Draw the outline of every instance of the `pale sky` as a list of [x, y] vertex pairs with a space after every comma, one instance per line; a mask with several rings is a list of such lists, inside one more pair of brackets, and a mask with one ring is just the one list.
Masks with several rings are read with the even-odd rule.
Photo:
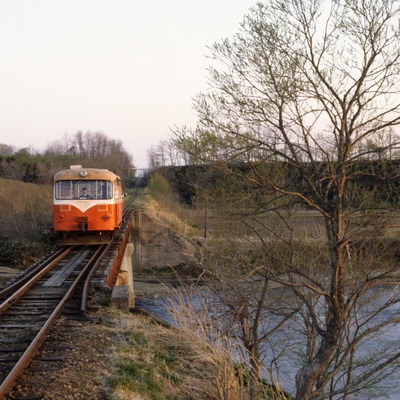
[[208, 47], [226, 37], [231, 38], [237, 32], [245, 14], [256, 4], [255, 0], [0, 0], [0, 142], [20, 148], [29, 147], [41, 151], [51, 142], [80, 131], [101, 132], [113, 139], [121, 140], [138, 168], [147, 167], [147, 150], [169, 136], [170, 126], [195, 125], [196, 115], [192, 108], [192, 99], [198, 93], [207, 89], [208, 74], [206, 69], [210, 64]]

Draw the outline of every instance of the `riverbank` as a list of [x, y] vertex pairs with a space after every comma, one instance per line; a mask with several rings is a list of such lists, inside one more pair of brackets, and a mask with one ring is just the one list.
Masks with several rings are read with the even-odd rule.
[[[8, 399], [31, 397], [44, 399], [87, 400], [156, 400], [188, 399], [205, 400], [219, 399], [218, 391], [228, 382], [234, 383], [234, 372], [223, 358], [195, 336], [186, 331], [177, 330], [156, 322], [147, 316], [131, 313], [125, 314], [107, 305], [90, 310], [89, 319], [76, 320], [62, 317], [59, 324], [53, 329], [46, 343], [63, 338], [63, 354], [56, 360], [48, 360], [45, 367], [38, 368], [49, 355], [45, 345], [35, 357], [31, 365], [18, 382]], [[233, 384], [231, 400], [243, 399], [237, 392], [238, 388]], [[99, 293], [99, 303], [107, 301], [107, 296], [103, 293]]]

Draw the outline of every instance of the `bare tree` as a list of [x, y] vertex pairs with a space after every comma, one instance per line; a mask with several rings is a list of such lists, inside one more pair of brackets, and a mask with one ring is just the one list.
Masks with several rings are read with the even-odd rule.
[[[265, 4], [260, 2], [245, 19], [238, 34], [231, 40], [227, 39], [212, 46], [212, 56], [222, 67], [210, 69], [212, 92], [198, 95], [195, 104], [200, 121], [196, 129], [176, 131], [175, 144], [197, 161], [218, 163], [247, 188], [246, 203], [252, 205], [252, 214], [277, 215], [283, 207], [299, 207], [310, 215], [318, 215], [326, 227], [318, 270], [309, 269], [301, 246], [295, 245], [294, 226], [286, 220], [288, 228], [285, 235], [271, 233], [288, 248], [274, 259], [274, 268], [263, 266], [276, 282], [289, 288], [294, 296], [298, 319], [303, 324], [306, 340], [303, 362], [296, 375], [296, 399], [343, 398], [373, 385], [386, 374], [399, 368], [400, 351], [378, 346], [380, 353], [364, 359], [357, 354], [377, 333], [398, 325], [400, 319], [393, 309], [400, 299], [399, 280], [383, 231], [388, 219], [397, 218], [399, 161], [387, 158], [398, 151], [399, 143], [392, 131], [400, 124], [400, 54], [398, 1], [334, 0], [327, 2], [316, 0], [273, 0]], [[261, 241], [265, 222], [264, 218], [257, 231]]]
[[82, 132], [78, 132], [71, 138], [66, 135], [62, 140], [60, 140], [49, 144], [45, 153], [47, 157], [53, 156], [54, 159], [63, 164], [62, 167], [68, 167], [71, 162], [80, 163], [86, 167], [101, 168], [105, 168], [114, 171], [122, 177], [127, 177], [129, 170], [133, 168], [132, 156], [125, 150], [121, 141], [117, 140], [111, 139], [101, 132], [88, 132], [84, 134]]
[[177, 166], [182, 165], [184, 158], [184, 154], [177, 148], [172, 140], [160, 140], [157, 146], [151, 146], [147, 152], [149, 165], [151, 169], [155, 169], [160, 167], [169, 166]]

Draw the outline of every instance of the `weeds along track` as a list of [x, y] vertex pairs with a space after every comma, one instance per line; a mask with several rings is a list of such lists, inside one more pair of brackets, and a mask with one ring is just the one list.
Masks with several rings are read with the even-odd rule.
[[28, 365], [38, 349], [58, 319], [64, 306], [68, 300], [79, 295], [80, 301], [78, 305], [74, 302], [74, 306], [79, 313], [85, 312], [85, 307], [87, 303], [88, 285], [87, 281], [91, 276], [90, 272], [94, 270], [107, 249], [107, 245], [98, 245], [94, 246], [72, 246], [64, 247], [50, 256], [22, 278], [16, 282], [0, 292], [0, 399], [4, 398], [11, 389], [16, 380]]

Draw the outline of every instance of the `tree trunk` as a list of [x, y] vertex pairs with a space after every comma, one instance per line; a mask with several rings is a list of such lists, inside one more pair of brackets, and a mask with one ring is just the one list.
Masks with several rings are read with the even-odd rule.
[[315, 398], [315, 385], [322, 372], [327, 370], [328, 366], [335, 354], [343, 326], [343, 322], [345, 310], [344, 296], [345, 244], [344, 238], [343, 213], [341, 197], [340, 195], [334, 204], [338, 207], [333, 212], [333, 218], [326, 223], [328, 238], [331, 245], [331, 261], [332, 273], [330, 295], [326, 299], [327, 303], [326, 330], [322, 336], [320, 348], [310, 363], [302, 368], [298, 373], [296, 377], [296, 400], [310, 400]]

